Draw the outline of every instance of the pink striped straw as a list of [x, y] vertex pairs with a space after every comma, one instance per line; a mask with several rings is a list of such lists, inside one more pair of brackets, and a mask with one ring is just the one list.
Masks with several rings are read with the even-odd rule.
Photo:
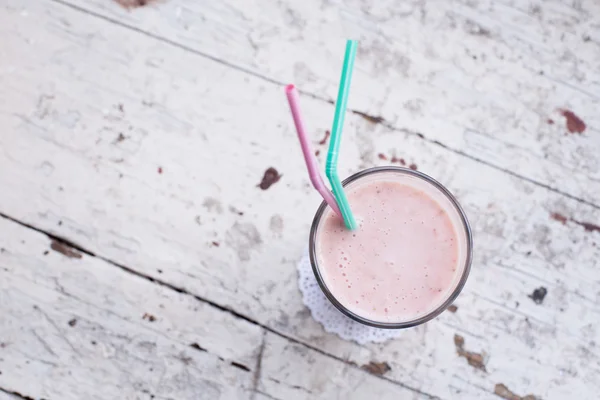
[[293, 84], [288, 84], [285, 89], [298, 136], [301, 146], [311, 182], [315, 188], [321, 195], [326, 202], [341, 219], [342, 215], [335, 199], [330, 190], [327, 188], [319, 171], [318, 163], [311, 148], [305, 129], [299, 106], [298, 92]]

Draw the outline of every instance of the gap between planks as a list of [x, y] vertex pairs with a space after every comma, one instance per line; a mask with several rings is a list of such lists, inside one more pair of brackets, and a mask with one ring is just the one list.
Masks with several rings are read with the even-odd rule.
[[[495, 169], [516, 178], [558, 194], [582, 204], [587, 205], [596, 209], [600, 209], [600, 205], [563, 191], [557, 188], [495, 164], [489, 162], [467, 153], [459, 149], [454, 148], [435, 140], [427, 138], [424, 134], [403, 128], [396, 127], [385, 121], [382, 117], [370, 115], [359, 110], [349, 109], [349, 111], [362, 117], [372, 123], [381, 124], [391, 130], [416, 136], [425, 141], [449, 151]], [[63, 0], [49, 0], [53, 2], [91, 16], [132, 31], [155, 40], [191, 53], [198, 56], [202, 57], [224, 66], [252, 76], [269, 83], [279, 86], [284, 87], [287, 83], [272, 78], [209, 54], [200, 51], [172, 40], [152, 33], [101, 14], [70, 3]], [[300, 91], [301, 94], [329, 104], [334, 104], [333, 100], [322, 97], [310, 92]]]
[[[87, 256], [96, 258], [124, 271], [131, 274], [181, 294], [193, 297], [194, 299], [233, 316], [263, 329], [263, 338], [254, 372], [254, 386], [253, 391], [256, 392], [260, 377], [262, 358], [264, 347], [266, 343], [265, 332], [269, 332], [293, 343], [303, 346], [324, 356], [343, 363], [350, 367], [360, 371], [363, 373], [368, 373], [355, 363], [349, 361], [330, 353], [324, 351], [307, 343], [285, 334], [257, 321], [230, 308], [226, 307], [197, 295], [177, 286], [141, 273], [129, 267], [114, 261], [101, 255], [95, 253], [69, 240], [45, 231], [35, 226], [12, 217], [0, 211], [0, 217], [24, 227], [44, 235], [52, 241], [57, 242]], [[371, 375], [383, 380], [432, 400], [442, 400], [440, 397], [424, 392], [418, 389], [387, 377], [369, 373]], [[19, 395], [21, 399], [30, 400], [31, 398], [25, 396]], [[18, 395], [18, 393], [6, 392], [11, 394]]]
[[[8, 398], [8, 399], [23, 400], [36, 400], [31, 397], [22, 394], [18, 392], [8, 390], [1, 387], [0, 388], [0, 394], [4, 394], [9, 397]], [[44, 399], [39, 399], [42, 400], [46, 400]]]

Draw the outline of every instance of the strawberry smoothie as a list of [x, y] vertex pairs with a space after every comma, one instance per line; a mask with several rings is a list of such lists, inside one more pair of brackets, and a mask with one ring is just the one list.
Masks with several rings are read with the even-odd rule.
[[470, 260], [470, 236], [464, 215], [451, 196], [425, 175], [400, 169], [387, 168], [377, 170], [347, 184], [345, 188], [352, 210], [360, 226], [354, 231], [347, 230], [339, 217], [328, 208], [324, 209], [313, 232], [313, 267], [328, 297], [333, 297], [337, 307], [366, 321], [384, 325], [407, 323], [421, 319], [428, 320], [442, 311], [461, 289], [468, 272]]

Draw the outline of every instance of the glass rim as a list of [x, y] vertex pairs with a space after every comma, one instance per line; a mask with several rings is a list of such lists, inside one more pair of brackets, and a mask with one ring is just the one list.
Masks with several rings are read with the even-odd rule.
[[458, 296], [465, 285], [471, 269], [473, 244], [471, 228], [465, 213], [457, 200], [447, 188], [437, 181], [424, 173], [407, 168], [392, 166], [379, 166], [365, 169], [354, 174], [345, 179], [342, 183], [343, 187], [367, 175], [390, 171], [412, 176], [422, 180], [435, 187], [448, 199], [459, 215], [466, 237], [467, 248], [465, 262], [461, 277], [453, 291], [442, 304], [430, 312], [418, 318], [402, 322], [383, 322], [370, 320], [356, 314], [348, 309], [335, 298], [325, 283], [318, 266], [316, 251], [316, 236], [320, 221], [328, 205], [324, 200], [317, 210], [312, 223], [309, 239], [309, 255], [312, 269], [318, 284], [329, 301], [341, 312], [353, 320], [368, 326], [387, 329], [400, 329], [412, 327], [425, 323], [436, 317], [446, 310]]

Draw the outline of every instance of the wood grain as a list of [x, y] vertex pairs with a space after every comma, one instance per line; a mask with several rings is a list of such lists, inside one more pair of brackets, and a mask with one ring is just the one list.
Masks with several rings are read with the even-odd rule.
[[[94, 257], [87, 256], [74, 260], [54, 251], [44, 254], [50, 246], [49, 237], [0, 218], [1, 242], [4, 250], [0, 256], [0, 266], [2, 298], [0, 320], [2, 331], [2, 354], [0, 387], [35, 398], [64, 399], [157, 398], [197, 398], [216, 399], [247, 398], [252, 386], [252, 374], [232, 364], [253, 366], [262, 336], [260, 328], [186, 296], [130, 274]], [[150, 314], [155, 318], [144, 318]]]
[[[600, 84], [597, 77], [600, 64], [600, 4], [592, 0], [569, 2], [553, 0], [527, 2], [482, 0], [423, 1], [414, 0], [398, 4], [392, 1], [327, 1], [277, 2], [270, 0], [236, 1], [178, 0], [128, 13], [103, 0], [61, 0], [200, 55], [268, 81], [282, 84], [293, 82], [302, 90], [328, 102], [336, 98], [344, 40], [348, 37], [359, 39], [360, 43], [349, 106], [367, 120], [381, 122], [400, 131], [420, 135], [432, 142], [553, 190], [600, 207], [600, 142], [596, 139], [600, 133]], [[565, 110], [588, 126], [580, 135], [571, 135], [574, 118], [565, 118]]]
[[261, 327], [196, 299], [132, 274], [95, 257], [86, 255], [74, 260], [58, 252], [45, 253], [51, 242], [50, 238], [0, 217], [1, 242], [4, 247], [0, 259], [2, 301], [0, 305], [0, 324], [2, 331], [0, 373], [0, 398], [12, 399], [7, 392], [19, 392], [26, 398], [72, 399], [142, 399], [252, 399], [257, 390], [269, 398], [327, 398], [336, 393], [345, 393], [344, 398], [362, 398], [321, 375], [320, 371], [337, 371], [353, 380], [362, 382], [363, 391], [381, 392], [386, 396], [428, 398], [389, 382], [383, 382], [359, 369], [273, 334], [266, 335]]
[[[124, 345], [119, 335], [157, 336], [160, 340], [151, 364], [190, 350], [195, 363], [208, 358], [212, 366], [192, 372], [198, 380], [214, 382], [220, 388], [226, 378], [241, 380], [221, 393], [245, 396], [254, 382], [244, 370], [220, 360], [235, 361], [256, 372], [256, 355], [261, 347], [268, 357], [262, 360], [256, 398], [328, 398], [364, 392], [348, 389], [358, 382], [383, 398], [405, 394], [407, 398], [490, 398], [499, 383], [516, 393], [537, 395], [544, 399], [591, 398], [598, 392], [600, 364], [597, 343], [599, 233], [576, 222], [599, 224], [599, 209], [403, 131], [353, 113], [346, 119], [340, 175], [389, 161], [378, 158], [379, 153], [402, 159], [446, 184], [459, 198], [472, 222], [476, 247], [472, 274], [455, 313], [447, 313], [425, 326], [405, 331], [400, 339], [380, 345], [359, 346], [323, 332], [301, 303], [294, 264], [306, 246], [308, 229], [319, 199], [310, 187], [281, 86], [273, 82], [198, 54], [194, 51], [54, 1], [41, 2], [8, 0], [0, 13], [2, 92], [0, 96], [0, 188], [0, 213], [21, 224], [19, 236], [3, 229], [1, 247], [16, 253], [21, 235], [37, 235], [36, 229], [73, 246], [80, 259], [54, 251], [47, 236], [37, 247], [20, 249], [18, 263], [1, 264], [11, 278], [9, 299], [0, 327], [37, 327], [51, 333], [51, 348], [77, 374], [71, 378], [63, 369], [34, 361], [26, 350], [32, 345], [43, 355], [43, 346], [30, 331], [10, 350], [13, 376], [0, 375], [0, 387], [29, 390], [30, 395], [64, 399], [70, 389], [89, 394], [98, 386], [80, 384], [97, 376], [114, 385], [97, 395], [110, 399], [117, 387], [137, 397], [156, 376], [140, 375], [145, 362], [135, 358], [137, 341]], [[124, 358], [117, 362], [99, 361], [92, 352], [77, 365], [78, 354], [32, 306], [49, 315], [73, 343], [95, 350], [80, 337], [69, 323], [75, 315], [88, 315], [111, 347], [125, 346]], [[333, 107], [323, 100], [303, 96], [302, 103], [316, 146], [329, 128]], [[165, 298], [203, 306], [219, 328], [212, 334], [179, 307], [164, 315], [148, 307]], [[169, 29], [154, 8], [141, 8], [129, 14], [117, 7], [111, 17], [156, 22], [155, 37]], [[455, 351], [454, 336], [464, 337], [464, 351], [483, 355], [485, 370], [475, 369]], [[194, 388], [177, 387], [182, 361], [173, 359], [168, 377], [182, 398], [195, 398]], [[64, 279], [89, 305], [70, 300], [55, 289], [54, 276], [64, 288]], [[268, 167], [276, 167], [282, 178], [265, 191], [258, 187]], [[360, 369], [372, 362], [388, 364], [391, 369], [381, 378]], [[80, 263], [99, 265], [105, 273], [66, 273]], [[124, 325], [115, 315], [106, 323], [100, 309], [108, 306], [131, 321]], [[528, 296], [543, 285], [548, 291], [540, 305]], [[29, 385], [26, 377], [48, 375], [54, 379]], [[226, 327], [239, 325], [239, 336], [227, 337]], [[46, 271], [43, 267], [47, 257], [62, 257]], [[120, 380], [122, 370], [130, 371], [131, 381]], [[562, 223], [551, 217], [555, 212], [567, 217]], [[237, 14], [223, 5], [223, 17]], [[99, 373], [88, 366], [100, 362]], [[195, 343], [209, 354], [188, 346]], [[141, 285], [130, 294], [130, 285]], [[336, 379], [322, 382], [331, 373]], [[520, 171], [529, 174], [528, 163]]]

